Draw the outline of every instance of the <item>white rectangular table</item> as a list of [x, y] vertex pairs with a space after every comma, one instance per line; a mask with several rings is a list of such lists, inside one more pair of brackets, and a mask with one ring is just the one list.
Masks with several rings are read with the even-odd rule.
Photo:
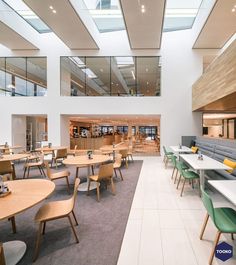
[[236, 180], [209, 180], [208, 183], [210, 184], [217, 190], [225, 197], [235, 205], [236, 205]]
[[198, 170], [200, 174], [200, 183], [203, 188], [204, 188], [204, 171], [207, 170], [226, 170], [231, 169], [231, 168], [220, 162], [205, 155], [203, 155], [203, 160], [199, 160], [198, 158], [198, 154], [189, 154], [185, 155], [183, 154], [179, 156], [190, 165], [194, 170]]
[[181, 146], [183, 147], [181, 148], [178, 146], [170, 146], [170, 148], [173, 152], [178, 153], [192, 153], [193, 152], [192, 149], [185, 146]]

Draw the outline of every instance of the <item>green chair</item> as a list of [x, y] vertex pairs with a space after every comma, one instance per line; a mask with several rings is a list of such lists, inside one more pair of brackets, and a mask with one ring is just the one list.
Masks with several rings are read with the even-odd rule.
[[207, 211], [207, 213], [201, 230], [200, 239], [202, 240], [203, 236], [209, 217], [210, 216], [212, 220], [218, 231], [217, 232], [212, 251], [210, 257], [209, 261], [209, 265], [211, 265], [214, 257], [215, 249], [218, 244], [221, 234], [222, 233], [230, 233], [233, 240], [233, 234], [236, 233], [236, 211], [230, 208], [214, 208], [213, 205], [212, 201], [209, 195], [204, 191], [202, 187], [201, 186], [202, 200], [204, 205]]
[[173, 179], [174, 174], [175, 170], [177, 170], [176, 166], [177, 158], [175, 155], [172, 155], [170, 156], [173, 167], [173, 169], [171, 179]]
[[175, 154], [172, 152], [167, 151], [165, 147], [166, 146], [163, 146], [164, 154], [164, 156], [163, 161], [165, 165], [165, 169], [167, 167], [168, 161], [172, 160], [171, 159], [171, 155]]
[[181, 170], [186, 170], [190, 168], [183, 162], [178, 160], [176, 162], [176, 169], [177, 169], [174, 181], [174, 185], [175, 184], [177, 180], [178, 174], [179, 172], [180, 176], [179, 176], [181, 179]]
[[190, 170], [184, 169], [183, 165], [182, 163], [177, 161], [177, 165], [176, 165], [180, 173], [179, 180], [178, 179], [177, 190], [178, 188], [180, 183], [181, 177], [182, 176], [184, 178], [183, 185], [182, 187], [180, 196], [182, 196], [186, 180], [189, 180], [192, 184], [193, 186], [193, 180], [198, 179], [199, 187], [199, 197], [200, 195], [200, 176], [195, 172]]

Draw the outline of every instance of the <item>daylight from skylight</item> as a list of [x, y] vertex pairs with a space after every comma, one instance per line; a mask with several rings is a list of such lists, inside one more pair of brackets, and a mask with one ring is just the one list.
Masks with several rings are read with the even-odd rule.
[[199, 9], [201, 5], [202, 0], [167, 0], [166, 4], [166, 8], [164, 22], [164, 27], [163, 31], [172, 31], [179, 30], [188, 29], [192, 28], [192, 26], [197, 15]]
[[100, 33], [116, 31], [125, 30], [125, 26], [122, 13], [120, 8], [119, 1], [117, 0], [83, 0], [98, 29]]
[[4, 2], [9, 6], [19, 15], [25, 20], [36, 30], [40, 33], [46, 33], [51, 32], [51, 30], [35, 13], [21, 0], [3, 0], [3, 2]]

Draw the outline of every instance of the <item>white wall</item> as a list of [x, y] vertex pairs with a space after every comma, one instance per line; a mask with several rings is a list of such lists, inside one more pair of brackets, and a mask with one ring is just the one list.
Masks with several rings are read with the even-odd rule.
[[[104, 42], [104, 46], [98, 51], [71, 51], [59, 42], [53, 35], [44, 35], [45, 41], [40, 43], [40, 51], [19, 51], [14, 53], [0, 47], [0, 56], [10, 56], [14, 55], [25, 56], [43, 55], [47, 56], [47, 66], [48, 96], [44, 98], [0, 97], [0, 143], [11, 142], [11, 136], [12, 132], [11, 119], [12, 114], [48, 114], [48, 140], [54, 144], [66, 144], [69, 140], [69, 130], [62, 128], [69, 122], [60, 115], [67, 114], [157, 114], [161, 114], [161, 145], [171, 145], [180, 143], [181, 135], [201, 135], [201, 113], [192, 113], [191, 108], [192, 103], [191, 98], [191, 86], [194, 82], [202, 73], [202, 54], [191, 49], [193, 42], [191, 30], [185, 30], [176, 32], [164, 33], [162, 39], [162, 50], [139, 50], [131, 51], [127, 43], [123, 43], [118, 34], [113, 43], [110, 43], [109, 48]], [[74, 55], [158, 55], [162, 55], [161, 92], [161, 97], [60, 97], [60, 56]]]
[[26, 149], [26, 116], [17, 115], [13, 115], [12, 118], [12, 144], [15, 145], [19, 145], [23, 147], [23, 149]]

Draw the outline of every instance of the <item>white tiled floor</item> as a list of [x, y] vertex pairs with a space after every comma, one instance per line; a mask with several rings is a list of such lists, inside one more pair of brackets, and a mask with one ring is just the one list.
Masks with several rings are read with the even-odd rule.
[[[188, 184], [182, 197], [180, 197], [180, 188], [176, 191], [176, 186], [171, 179], [172, 167], [164, 168], [161, 157], [142, 157], [144, 161], [134, 197], [133, 202], [126, 229], [118, 262], [118, 265], [207, 265], [216, 231], [214, 225], [209, 221], [203, 240], [199, 240], [199, 234], [204, 217], [206, 212], [198, 195], [198, 189], [192, 189]], [[236, 254], [233, 258], [223, 263], [214, 258], [214, 265], [222, 264], [231, 265], [236, 264]], [[222, 236], [221, 241], [225, 241], [234, 246], [236, 252], [236, 243], [231, 240], [229, 235]], [[141, 160], [141, 156], [136, 158]]]

